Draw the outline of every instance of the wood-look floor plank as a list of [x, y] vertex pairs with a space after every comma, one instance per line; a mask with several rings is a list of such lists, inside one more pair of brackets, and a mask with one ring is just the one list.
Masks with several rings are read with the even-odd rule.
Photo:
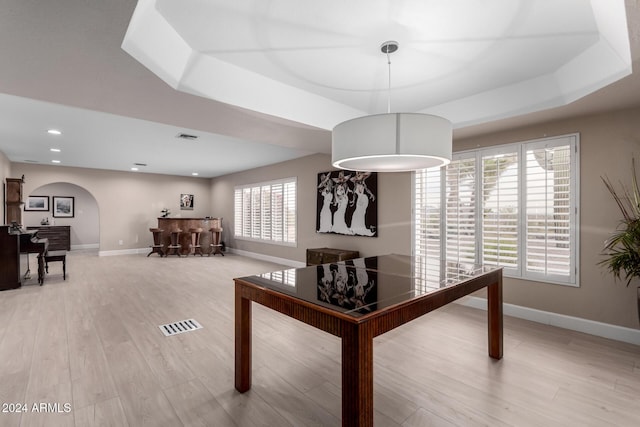
[[51, 290], [44, 290], [43, 294], [37, 333], [36, 333], [27, 393], [27, 397], [38, 395], [41, 390], [62, 384], [71, 384], [69, 365], [68, 343], [63, 296], [62, 292]]
[[211, 420], [215, 420], [216, 427], [235, 427], [235, 423], [220, 404], [199, 380], [194, 380], [165, 389], [165, 393], [185, 427], [206, 427], [211, 425]]
[[274, 409], [294, 426], [306, 425], [341, 426], [341, 420], [301, 393], [293, 386], [287, 382], [287, 379], [263, 365], [260, 369], [254, 370], [254, 383], [252, 391], [259, 395]]
[[127, 427], [129, 426], [120, 401], [118, 397], [110, 399], [86, 406], [78, 410], [74, 411], [75, 419], [75, 427]]
[[35, 388], [30, 384], [25, 399], [26, 404], [31, 408], [22, 416], [20, 427], [74, 427], [74, 422], [71, 386], [69, 382], [57, 384]]
[[450, 422], [431, 412], [427, 411], [423, 408], [419, 408], [415, 413], [402, 424], [402, 427], [457, 427], [457, 425]]
[[[73, 251], [68, 254], [68, 278], [64, 282], [55, 271], [47, 277], [43, 287], [30, 285], [0, 294], [0, 402], [16, 400], [54, 404], [72, 403], [71, 413], [0, 414], [0, 426], [60, 425], [91, 426], [182, 426], [186, 425], [291, 426], [341, 425], [341, 340], [254, 303], [253, 366], [253, 389], [241, 395], [234, 389], [234, 293], [233, 278], [275, 270], [281, 266], [229, 254], [225, 257], [147, 258], [143, 254], [100, 258], [93, 252]], [[640, 418], [640, 347], [512, 318], [505, 317], [505, 358], [498, 362], [487, 357], [486, 312], [453, 304], [374, 339], [374, 425], [387, 427], [443, 426], [635, 426]], [[193, 317], [203, 325], [203, 329], [167, 338], [160, 334], [158, 325]]]
[[131, 426], [180, 426], [181, 422], [160, 387], [155, 376], [137, 347], [131, 342], [122, 342], [105, 348], [106, 358], [126, 417]]
[[238, 426], [246, 427], [263, 426], [289, 426], [292, 425], [258, 395], [252, 391], [242, 394], [238, 393], [234, 387], [233, 360], [219, 358], [217, 354], [208, 350], [203, 350], [185, 356], [185, 362], [196, 372], [201, 373], [200, 381], [221, 405]]
[[72, 385], [74, 407], [76, 410], [117, 396], [117, 392], [108, 367], [102, 344], [97, 333], [91, 313], [79, 291], [67, 291], [65, 301], [65, 309], [67, 325], [70, 370]]

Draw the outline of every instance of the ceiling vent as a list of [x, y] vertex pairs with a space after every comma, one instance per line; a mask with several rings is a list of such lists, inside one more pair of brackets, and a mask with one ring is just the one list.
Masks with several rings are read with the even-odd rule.
[[176, 135], [176, 139], [177, 138], [188, 140], [195, 140], [199, 137], [198, 136], [190, 134], [184, 133], [180, 133]]
[[148, 165], [145, 163], [134, 163], [134, 166], [141, 166], [143, 167]]

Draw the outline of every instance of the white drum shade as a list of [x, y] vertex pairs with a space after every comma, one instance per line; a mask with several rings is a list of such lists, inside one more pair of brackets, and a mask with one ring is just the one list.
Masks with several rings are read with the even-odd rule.
[[450, 121], [438, 116], [414, 113], [389, 113], [366, 116], [346, 121], [334, 127], [332, 134], [332, 163], [334, 167], [360, 171], [385, 172], [394, 172], [409, 171], [446, 165], [450, 162], [452, 153], [452, 125]]

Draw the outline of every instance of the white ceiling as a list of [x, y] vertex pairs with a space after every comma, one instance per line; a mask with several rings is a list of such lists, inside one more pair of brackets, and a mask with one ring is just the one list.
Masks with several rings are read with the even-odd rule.
[[379, 48], [387, 40], [398, 41], [400, 48], [390, 56], [392, 76], [390, 97], [396, 112], [413, 112], [440, 115], [461, 127], [566, 104], [631, 73], [631, 63], [623, 0], [553, 0], [460, 0], [444, 2], [418, 0], [386, 1], [356, 0], [326, 0], [312, 3], [295, 0], [272, 0], [268, 2], [215, 0], [182, 2], [170, 0], [139, 0], [123, 43], [123, 49], [176, 89], [330, 130], [340, 122], [367, 115], [387, 112], [389, 81], [388, 60]]
[[[613, 55], [621, 27], [606, 28], [584, 8], [573, 14], [560, 9], [560, 3], [504, 0], [482, 10], [453, 10], [456, 21], [468, 28], [468, 35], [450, 34], [444, 45], [411, 43], [411, 35], [400, 27], [384, 28], [382, 17], [396, 14], [414, 2], [353, 1], [350, 13], [340, 14], [333, 7], [345, 2], [314, 2], [304, 8], [277, 9], [283, 1], [214, 1], [166, 2], [140, 1], [139, 10], [151, 4], [154, 10], [189, 42], [187, 69], [179, 59], [172, 62], [182, 71], [152, 73], [151, 56], [132, 58], [120, 45], [133, 52], [126, 39], [135, 32], [129, 27], [137, 2], [130, 0], [60, 0], [52, 3], [33, 0], [4, 0], [0, 17], [0, 132], [0, 149], [14, 162], [33, 161], [48, 165], [56, 156], [63, 165], [128, 171], [136, 162], [148, 164], [140, 172], [213, 177], [330, 150], [330, 127], [350, 115], [363, 115], [386, 108], [387, 61], [378, 50], [355, 55], [352, 51], [393, 38], [401, 43], [400, 51], [392, 56], [393, 110], [435, 112], [445, 115], [460, 112], [454, 136], [458, 138], [549, 120], [640, 105], [640, 78], [634, 73], [600, 90], [596, 89], [624, 75], [624, 54]], [[593, 67], [602, 74], [581, 73], [558, 93], [540, 99], [513, 114], [512, 96], [493, 95], [492, 102], [464, 108], [454, 97], [473, 86], [476, 93], [487, 94], [517, 80], [504, 77], [507, 65], [495, 68], [497, 62], [487, 61], [485, 43], [502, 45], [500, 54], [511, 60], [522, 82], [537, 78], [528, 72], [547, 73], [584, 51], [603, 59]], [[193, 64], [214, 60], [231, 64], [239, 74], [250, 72], [279, 84], [280, 92], [237, 90], [236, 83], [250, 89], [256, 81], [203, 77]], [[515, 41], [531, 43], [537, 33], [522, 23], [535, 20], [522, 12], [533, 4], [543, 8], [536, 13], [546, 18], [545, 29], [559, 34], [544, 37], [532, 51], [546, 53], [543, 57], [534, 56]], [[640, 57], [639, 40], [640, 5], [637, 0], [625, 1], [633, 66]], [[519, 23], [506, 42], [496, 43], [498, 25], [482, 26], [482, 15], [498, 16], [497, 10], [505, 11], [507, 22]], [[451, 45], [464, 38], [474, 38], [474, 45], [460, 57], [452, 56]], [[573, 0], [574, 5], [610, 10], [611, 0]], [[491, 78], [461, 78], [460, 67]], [[426, 27], [454, 31], [442, 18]], [[197, 141], [184, 141], [175, 137], [179, 132], [199, 135]], [[402, 74], [402, 61], [417, 61], [408, 67], [418, 72]], [[216, 83], [217, 96], [207, 87], [194, 84], [210, 81]], [[268, 26], [266, 18], [282, 17], [281, 26]], [[49, 128], [60, 128], [64, 134], [55, 138], [45, 132]], [[171, 43], [158, 43], [160, 51], [173, 52]], [[469, 66], [460, 60], [473, 55], [476, 60]], [[445, 65], [432, 65], [438, 56], [446, 58]], [[346, 34], [336, 30], [339, 23], [348, 24]], [[209, 58], [199, 62], [192, 49]], [[561, 97], [570, 105], [553, 107]], [[422, 15], [405, 13], [404, 19], [416, 19]], [[255, 22], [249, 27], [239, 24], [247, 18]], [[580, 90], [570, 92], [573, 83], [582, 83]], [[48, 150], [54, 146], [63, 150], [59, 155]], [[316, 23], [303, 23], [309, 17], [316, 17]], [[596, 91], [581, 98], [581, 90]], [[419, 59], [410, 58], [416, 51], [423, 53]], [[437, 3], [421, 1], [423, 7]], [[548, 109], [531, 113], [541, 106]], [[474, 110], [483, 113], [473, 118]]]

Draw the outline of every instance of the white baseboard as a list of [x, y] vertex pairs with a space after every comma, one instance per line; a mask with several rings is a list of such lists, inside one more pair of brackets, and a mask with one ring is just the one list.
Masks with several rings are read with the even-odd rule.
[[284, 265], [296, 268], [305, 267], [307, 263], [295, 261], [288, 259], [270, 256], [258, 253], [251, 252], [227, 247], [227, 251], [235, 254], [252, 258]]
[[98, 254], [100, 256], [115, 256], [124, 255], [145, 254], [147, 253], [151, 250], [148, 248], [135, 248], [131, 249], [114, 250], [106, 251], [99, 251]]
[[96, 244], [87, 244], [75, 245], [71, 245], [71, 250], [78, 250], [95, 249], [99, 249], [99, 243], [94, 243]]
[[[506, 315], [571, 330], [637, 345], [640, 345], [640, 330], [580, 318], [534, 309], [511, 304], [503, 303], [503, 313]], [[486, 310], [487, 308], [487, 303], [486, 299], [478, 297], [466, 296], [457, 301], [460, 304], [471, 307]]]

